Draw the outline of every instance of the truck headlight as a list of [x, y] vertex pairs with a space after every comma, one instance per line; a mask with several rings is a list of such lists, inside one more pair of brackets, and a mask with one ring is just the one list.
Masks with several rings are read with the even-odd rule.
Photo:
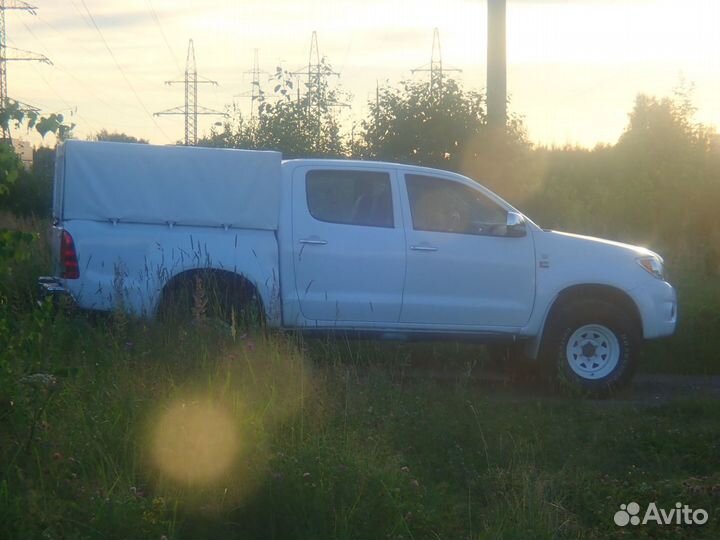
[[655, 277], [659, 279], [664, 279], [664, 271], [663, 260], [658, 256], [644, 256], [636, 259], [639, 265]]

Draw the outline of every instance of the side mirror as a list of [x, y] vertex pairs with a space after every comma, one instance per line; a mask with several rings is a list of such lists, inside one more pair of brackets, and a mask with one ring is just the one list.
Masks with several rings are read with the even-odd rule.
[[524, 217], [520, 214], [516, 212], [511, 211], [507, 213], [506, 226], [506, 236], [511, 237], [522, 237], [526, 235], [526, 225]]

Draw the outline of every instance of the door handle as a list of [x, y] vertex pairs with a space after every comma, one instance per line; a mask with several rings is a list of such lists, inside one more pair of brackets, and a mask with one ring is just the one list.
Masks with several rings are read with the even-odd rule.
[[412, 245], [411, 244], [410, 249], [416, 251], [420, 251], [433, 252], [438, 251], [438, 248], [433, 246], [427, 245]]
[[326, 245], [327, 241], [319, 239], [307, 238], [305, 239], [301, 239], [300, 238], [299, 243], [303, 244], [312, 245]]

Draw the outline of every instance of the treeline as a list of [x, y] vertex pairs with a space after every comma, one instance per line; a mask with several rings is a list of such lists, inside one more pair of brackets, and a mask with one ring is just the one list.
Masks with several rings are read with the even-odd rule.
[[661, 99], [640, 95], [636, 100], [626, 128], [616, 144], [588, 150], [575, 148], [549, 149], [540, 148], [532, 151], [536, 185], [527, 198], [524, 207], [542, 225], [598, 235], [648, 246], [662, 252], [672, 266], [699, 269], [711, 276], [720, 274], [720, 223], [717, 216], [720, 203], [720, 142], [715, 132], [691, 121], [694, 110], [685, 96]]
[[[628, 124], [616, 143], [589, 149], [574, 147], [552, 148], [531, 145], [520, 118], [511, 115], [506, 134], [491, 133], [487, 125], [484, 95], [448, 78], [432, 90], [427, 82], [410, 81], [380, 88], [364, 119], [351, 125], [338, 121], [337, 105], [348, 98], [327, 85], [327, 77], [320, 77], [298, 92], [290, 75], [278, 68], [273, 95], [260, 94], [256, 115], [250, 118], [231, 108], [229, 120], [198, 142], [204, 146], [279, 150], [287, 157], [331, 157], [387, 160], [435, 167], [462, 172], [489, 187], [526, 212], [538, 225], [610, 238], [648, 246], [661, 252], [671, 263], [700, 270], [711, 275], [720, 274], [720, 222], [716, 216], [720, 200], [720, 143], [715, 132], [693, 121], [694, 109], [687, 91], [679, 91], [671, 99], [639, 95], [628, 117]], [[10, 184], [1, 177], [0, 207], [16, 212], [46, 215], [50, 207], [52, 165], [49, 157], [43, 155], [32, 171], [21, 172]], [[125, 135], [101, 132], [96, 139], [144, 142]], [[4, 164], [11, 157], [0, 154], [1, 175], [12, 169]]]
[[440, 90], [432, 91], [427, 82], [404, 82], [400, 86], [380, 88], [376, 99], [370, 102], [368, 115], [347, 134], [337, 122], [333, 107], [342, 97], [321, 82], [307, 88], [303, 96], [296, 96], [291, 79], [278, 70], [275, 101], [261, 94], [257, 115], [249, 120], [236, 110], [222, 128], [200, 141], [201, 145], [281, 150], [287, 157], [349, 157], [395, 161], [459, 171], [483, 183], [528, 213], [541, 226], [597, 235], [648, 246], [662, 252], [671, 263], [702, 270], [710, 275], [720, 274], [720, 221], [717, 216], [720, 200], [720, 142], [715, 132], [693, 121], [694, 110], [688, 88], [679, 88], [671, 99], [639, 95], [628, 117], [628, 124], [616, 143], [589, 149], [575, 147], [549, 148], [530, 145], [521, 120], [511, 115], [506, 134], [492, 133], [487, 126], [484, 94], [463, 88], [457, 81], [446, 79]]

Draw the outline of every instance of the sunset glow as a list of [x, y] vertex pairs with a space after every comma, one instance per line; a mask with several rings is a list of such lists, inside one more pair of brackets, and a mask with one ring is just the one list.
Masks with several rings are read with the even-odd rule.
[[[410, 69], [429, 63], [434, 26], [440, 29], [444, 64], [464, 70], [458, 75], [468, 87], [485, 88], [486, 3], [480, 0], [360, 2], [320, 0], [300, 3], [284, 0], [264, 2], [141, 0], [72, 0], [68, 3], [40, 0], [36, 17], [23, 12], [7, 12], [8, 45], [48, 55], [55, 66], [26, 62], [8, 64], [9, 97], [40, 107], [43, 112], [65, 112], [76, 125], [75, 135], [83, 138], [102, 129], [120, 131], [163, 144], [182, 138], [182, 117], [151, 118], [152, 113], [183, 104], [182, 85], [169, 87], [162, 82], [182, 77], [188, 39], [194, 38], [199, 74], [219, 82], [219, 87], [201, 86], [199, 103], [218, 110], [235, 101], [249, 112], [249, 99], [235, 96], [249, 91], [253, 48], [260, 48], [261, 68], [272, 72], [278, 64], [290, 70], [306, 66], [311, 32], [318, 31], [320, 51], [341, 74], [339, 84], [353, 95], [349, 120], [363, 117], [377, 81], [393, 84], [410, 77]], [[512, 112], [524, 116], [530, 138], [538, 144], [592, 144], [618, 140], [637, 93], [669, 96], [682, 78], [695, 86], [694, 101], [698, 108], [697, 120], [713, 125], [720, 124], [720, 36], [716, 29], [720, 7], [714, 0], [618, 0], [612, 1], [508, 0], [508, 86]], [[217, 118], [203, 118], [200, 133], [206, 132]]]

